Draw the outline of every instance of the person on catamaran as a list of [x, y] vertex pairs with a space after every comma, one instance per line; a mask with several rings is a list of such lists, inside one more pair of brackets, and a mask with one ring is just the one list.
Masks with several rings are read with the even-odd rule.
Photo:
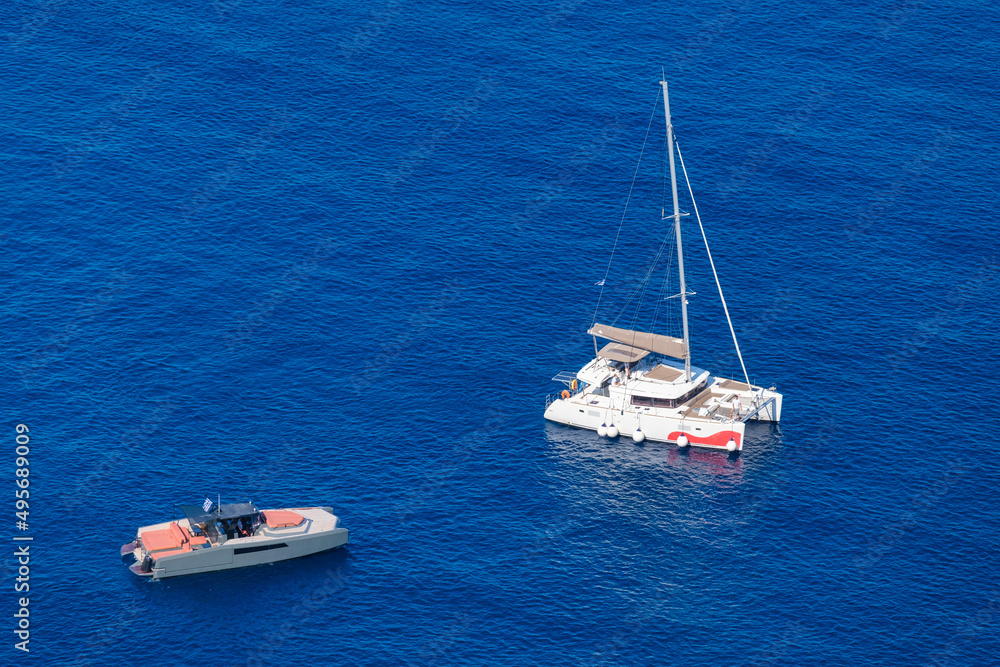
[[733, 422], [737, 417], [738, 419], [741, 409], [741, 401], [739, 395], [736, 395], [733, 399], [731, 409], [731, 413], [730, 418]]

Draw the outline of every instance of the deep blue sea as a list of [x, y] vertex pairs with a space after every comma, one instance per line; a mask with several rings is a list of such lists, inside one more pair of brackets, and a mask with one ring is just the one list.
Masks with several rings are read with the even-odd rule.
[[[987, 665], [1000, 661], [997, 290], [1000, 286], [997, 159], [1000, 148], [998, 5], [965, 1], [608, 3], [330, 2], [16, 0], [0, 7], [0, 177], [2, 317], [0, 536], [3, 540], [0, 663], [15, 665], [497, 665]], [[553, 374], [579, 368], [594, 355], [589, 328], [656, 97], [662, 69], [669, 81], [673, 119], [751, 378], [785, 393], [781, 425], [752, 424], [740, 456], [609, 439], [542, 420]], [[139, 526], [174, 517], [173, 505], [217, 496], [274, 507], [330, 504], [352, 533], [346, 549], [275, 565], [153, 582], [134, 578], [117, 554]], [[662, 115], [656, 115], [602, 301], [602, 317], [622, 305], [660, 246]], [[693, 216], [685, 219], [694, 363], [728, 376], [740, 373]], [[30, 535], [30, 654], [17, 650], [14, 541]], [[15, 425], [30, 428], [30, 520], [27, 532], [15, 528]]]

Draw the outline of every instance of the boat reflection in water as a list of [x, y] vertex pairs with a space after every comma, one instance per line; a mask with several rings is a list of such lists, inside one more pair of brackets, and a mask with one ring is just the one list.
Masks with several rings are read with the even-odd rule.
[[[569, 429], [548, 422], [545, 426], [546, 439], [561, 461], [573, 463], [576, 468], [589, 463], [598, 463], [592, 474], [604, 476], [617, 470], [623, 476], [657, 477], [661, 486], [663, 473], [667, 474], [674, 488], [682, 488], [689, 483], [699, 488], [716, 484], [725, 487], [739, 486], [743, 480], [744, 461], [742, 455], [710, 449], [674, 447], [667, 443], [649, 441], [638, 443], [594, 437], [591, 431], [576, 429]], [[770, 429], [748, 429], [747, 440], [756, 444], [774, 440], [769, 434]]]

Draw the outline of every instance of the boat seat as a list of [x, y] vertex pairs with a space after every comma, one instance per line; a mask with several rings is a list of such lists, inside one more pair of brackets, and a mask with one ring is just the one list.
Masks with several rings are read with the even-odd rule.
[[168, 528], [143, 533], [140, 537], [144, 549], [148, 552], [155, 552], [167, 549], [180, 549], [187, 546], [189, 551], [192, 547], [207, 545], [209, 540], [202, 536], [195, 536], [175, 522], [172, 522]]
[[686, 406], [690, 408], [692, 412], [697, 412], [698, 408], [702, 407], [712, 396], [712, 392], [710, 389], [706, 388], [691, 400], [684, 404]]
[[156, 551], [161, 551], [165, 549], [177, 549], [181, 547], [183, 543], [169, 528], [165, 529], [144, 532], [139, 536], [143, 547], [147, 552]]
[[178, 523], [172, 522], [169, 527], [169, 529], [178, 542], [182, 544], [186, 542], [187, 538], [186, 531], [180, 527]]
[[269, 528], [281, 528], [301, 525], [305, 518], [298, 513], [286, 510], [267, 510], [262, 513]]
[[205, 536], [192, 534], [188, 529], [181, 527], [186, 542], [192, 545], [192, 547], [208, 544], [209, 540]]

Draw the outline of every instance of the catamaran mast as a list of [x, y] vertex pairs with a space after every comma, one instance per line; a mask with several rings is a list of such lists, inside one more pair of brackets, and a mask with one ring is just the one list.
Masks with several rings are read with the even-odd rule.
[[[673, 135], [668, 95], [668, 86], [667, 81], [661, 79], [665, 109], [665, 117], [672, 193], [673, 213], [672, 218], [674, 219], [677, 250], [683, 331], [683, 339], [685, 351], [685, 381], [691, 381], [691, 372], [687, 307], [687, 296], [682, 245], [679, 204], [675, 168]], [[660, 213], [663, 219], [668, 218]]]

